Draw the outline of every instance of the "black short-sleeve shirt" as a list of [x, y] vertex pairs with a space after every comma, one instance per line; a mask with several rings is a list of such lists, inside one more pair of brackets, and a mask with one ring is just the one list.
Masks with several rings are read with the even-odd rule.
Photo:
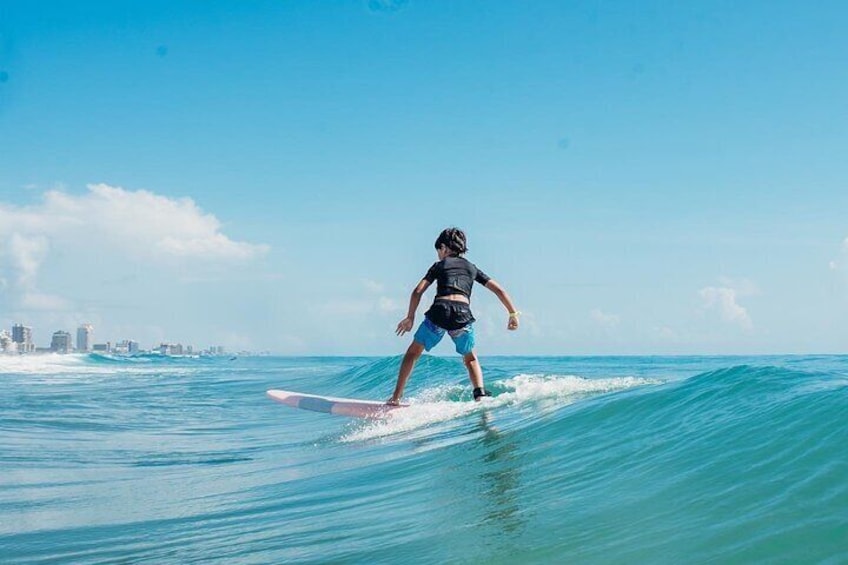
[[437, 280], [437, 289], [436, 298], [453, 294], [462, 294], [470, 299], [473, 281], [485, 286], [491, 278], [476, 267], [473, 263], [462, 257], [450, 256], [433, 264], [428, 271], [424, 278], [431, 283]]

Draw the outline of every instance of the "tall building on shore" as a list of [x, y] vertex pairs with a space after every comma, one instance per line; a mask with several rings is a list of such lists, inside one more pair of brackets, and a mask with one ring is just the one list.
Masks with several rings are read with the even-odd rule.
[[113, 353], [121, 355], [133, 355], [138, 354], [140, 350], [138, 342], [131, 340], [123, 340], [113, 345], [112, 351]]
[[57, 353], [68, 353], [73, 350], [72, 343], [71, 334], [60, 330], [53, 333], [50, 350]]
[[90, 324], [82, 324], [77, 330], [77, 351], [86, 353], [92, 351], [93, 341], [93, 326]]
[[168, 343], [161, 343], [158, 349], [159, 349], [160, 354], [165, 355], [181, 356], [185, 353], [183, 344], [176, 343], [178, 344]]
[[31, 353], [35, 351], [35, 346], [32, 340], [32, 328], [21, 324], [15, 324], [12, 328], [12, 339], [17, 345], [17, 351], [20, 353]]
[[12, 340], [12, 336], [9, 334], [7, 330], [0, 330], [0, 352], [13, 353], [17, 351], [17, 344]]

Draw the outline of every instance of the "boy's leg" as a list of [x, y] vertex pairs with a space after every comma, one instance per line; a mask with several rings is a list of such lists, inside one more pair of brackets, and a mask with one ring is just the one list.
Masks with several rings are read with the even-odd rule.
[[393, 404], [399, 403], [402, 396], [407, 381], [417, 361], [423, 353], [425, 348], [423, 344], [413, 341], [405, 353], [399, 372], [396, 387], [392, 396], [388, 403]]
[[483, 388], [483, 378], [481, 366], [474, 350], [473, 349], [462, 357], [469, 374], [469, 378], [474, 388]]
[[474, 348], [475, 346], [475, 333], [472, 323], [460, 329], [448, 332], [455, 344], [457, 353], [463, 356], [464, 363], [468, 371], [469, 377], [475, 392], [475, 401], [480, 394], [487, 395], [483, 389], [483, 381], [482, 370]]

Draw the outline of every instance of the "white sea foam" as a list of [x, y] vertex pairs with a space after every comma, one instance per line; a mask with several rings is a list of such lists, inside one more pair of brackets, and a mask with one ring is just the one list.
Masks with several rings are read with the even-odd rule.
[[427, 436], [431, 433], [434, 425], [454, 420], [479, 408], [478, 403], [466, 402], [438, 401], [434, 402], [417, 402], [412, 399], [408, 408], [390, 411], [383, 418], [370, 421], [363, 427], [355, 430], [340, 439], [345, 442], [353, 442], [377, 439], [396, 434], [414, 432], [428, 428]]
[[624, 390], [640, 386], [661, 384], [661, 381], [634, 377], [591, 379], [570, 375], [565, 376], [521, 374], [506, 380], [495, 382], [492, 389], [507, 389], [491, 398], [486, 398], [481, 402], [449, 400], [462, 392], [463, 387], [458, 385], [444, 385], [427, 389], [409, 400], [410, 407], [389, 412], [382, 418], [371, 421], [342, 437], [343, 443], [379, 439], [398, 434], [412, 434], [412, 439], [421, 435], [430, 435], [438, 431], [439, 425], [453, 421], [472, 413], [514, 406], [546, 410], [558, 408], [588, 396]]
[[[119, 364], [92, 364], [87, 354], [35, 354], [33, 355], [0, 355], [0, 374], [55, 375], [100, 375], [123, 374], [144, 374], [156, 370], [148, 366], [131, 366]], [[194, 369], [167, 367], [167, 373], [172, 374], [194, 372]]]
[[6, 355], [0, 356], [0, 374], [18, 373], [23, 374], [53, 374], [75, 372], [79, 369], [85, 368], [84, 355], [72, 355], [46, 354], [44, 355]]
[[502, 386], [513, 390], [500, 396], [511, 396], [517, 401], [537, 400], [563, 398], [593, 394], [606, 393], [651, 384], [661, 384], [661, 381], [632, 377], [623, 377], [596, 379], [589, 379], [571, 375], [562, 376], [548, 375], [521, 374], [502, 382]]

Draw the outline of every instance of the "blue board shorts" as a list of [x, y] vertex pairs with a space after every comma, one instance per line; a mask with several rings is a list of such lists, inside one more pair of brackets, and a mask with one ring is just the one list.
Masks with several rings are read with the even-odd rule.
[[454, 343], [457, 353], [464, 356], [472, 351], [475, 346], [475, 339], [473, 325], [469, 324], [459, 329], [449, 331], [438, 326], [428, 319], [426, 317], [417, 330], [413, 339], [424, 347], [428, 352], [439, 343], [446, 333], [449, 335]]

